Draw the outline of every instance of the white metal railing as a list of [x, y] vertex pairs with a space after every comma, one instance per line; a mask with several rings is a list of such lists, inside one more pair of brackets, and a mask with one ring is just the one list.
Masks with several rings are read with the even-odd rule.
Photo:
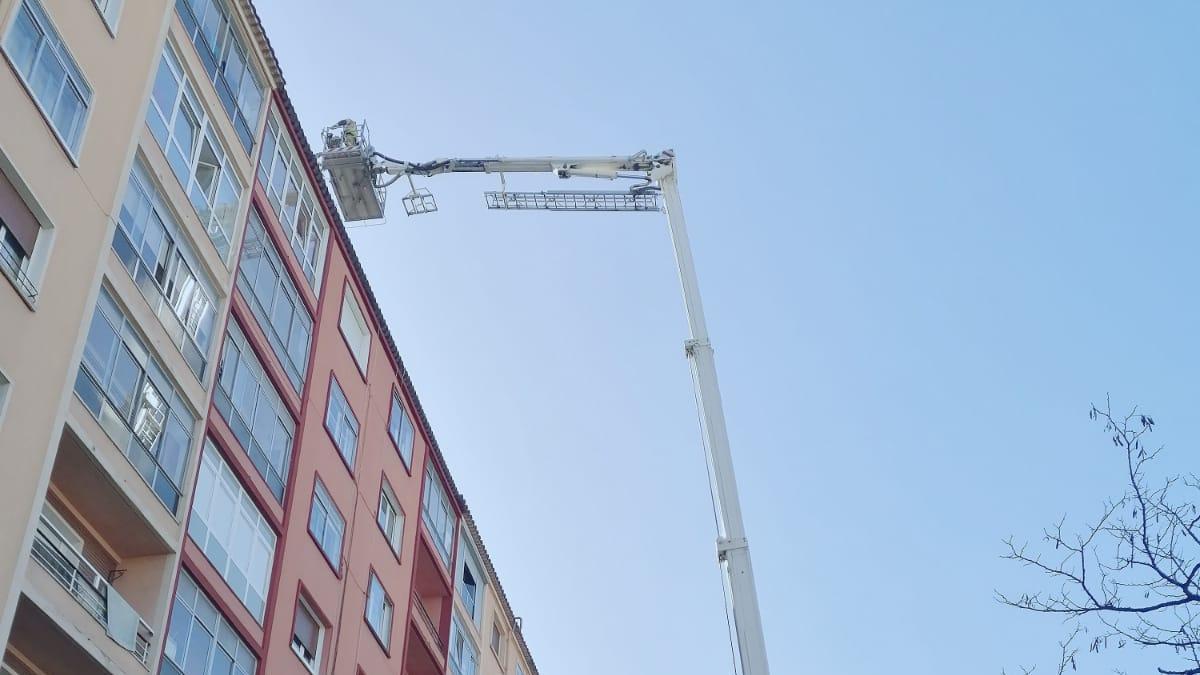
[[[43, 515], [39, 523], [30, 555], [66, 590], [75, 598], [78, 603], [102, 625], [107, 626], [109, 593], [116, 593], [103, 575], [77, 552], [48, 520]], [[150, 642], [153, 632], [145, 622], [139, 618], [139, 626], [133, 654], [142, 664], [148, 665], [150, 656]]]

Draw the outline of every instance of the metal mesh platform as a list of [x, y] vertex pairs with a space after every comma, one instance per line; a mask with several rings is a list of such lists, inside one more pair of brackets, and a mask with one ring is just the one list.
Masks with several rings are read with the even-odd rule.
[[489, 191], [484, 193], [488, 209], [511, 210], [601, 211], [642, 211], [657, 212], [661, 210], [658, 193], [644, 193], [589, 191], [573, 192], [569, 191], [509, 192]]

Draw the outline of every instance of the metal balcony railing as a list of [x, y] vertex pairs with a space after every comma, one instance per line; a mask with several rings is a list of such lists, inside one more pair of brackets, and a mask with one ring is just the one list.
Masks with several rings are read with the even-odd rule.
[[433, 621], [424, 605], [418, 596], [415, 593], [412, 598], [414, 604], [418, 611], [419, 615], [428, 629], [438, 647], [440, 652], [443, 645], [435, 622]]
[[0, 268], [30, 303], [35, 302], [39, 291], [22, 268], [20, 262], [13, 253], [6, 246], [0, 245]]
[[[105, 578], [68, 543], [61, 533], [43, 516], [40, 520], [31, 552], [32, 558], [42, 567], [90, 614], [103, 626], [108, 626], [108, 594], [117, 594]], [[144, 665], [148, 665], [150, 656], [150, 642], [153, 632], [143, 620], [139, 619], [139, 626], [133, 654]]]

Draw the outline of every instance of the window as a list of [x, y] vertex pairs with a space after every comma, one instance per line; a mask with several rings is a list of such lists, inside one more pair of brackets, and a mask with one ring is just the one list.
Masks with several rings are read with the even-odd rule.
[[358, 365], [361, 372], [365, 375], [367, 368], [371, 337], [365, 318], [348, 284], [344, 290], [339, 326], [342, 333]]
[[336, 379], [331, 376], [329, 397], [325, 424], [347, 466], [353, 470], [355, 460], [359, 429], [359, 424], [352, 411]]
[[176, 0], [176, 8], [226, 111], [233, 123], [242, 146], [249, 153], [253, 146], [254, 132], [264, 97], [262, 80], [247, 56], [252, 53], [245, 47], [247, 43], [236, 26], [238, 19], [236, 13], [231, 12], [224, 0]]
[[371, 571], [366, 606], [366, 621], [376, 636], [386, 649], [389, 645], [392, 623], [393, 603], [384, 590], [382, 585], [375, 573]]
[[93, 2], [111, 33], [115, 33], [118, 19], [122, 3], [122, 0], [93, 0]]
[[382, 483], [377, 521], [393, 552], [399, 555], [402, 546], [404, 523], [404, 516], [394, 492], [385, 479]]
[[229, 320], [214, 400], [216, 407], [226, 421], [258, 472], [276, 498], [282, 503], [290, 466], [295, 423], [235, 320]]
[[472, 619], [477, 618], [479, 608], [478, 597], [479, 585], [476, 579], [476, 573], [473, 572], [472, 565], [467, 562], [468, 556], [464, 555], [462, 571], [460, 577], [459, 594]]
[[452, 675], [476, 675], [478, 662], [478, 652], [468, 634], [464, 631], [457, 615], [453, 617], [449, 656]]
[[388, 433], [396, 447], [407, 469], [411, 470], [414, 439], [414, 430], [412, 420], [404, 408], [398, 394], [393, 394], [388, 425]]
[[189, 537], [196, 543], [236, 595], [258, 621], [262, 623], [276, 543], [276, 536], [244, 488], [211, 442], [207, 438], [197, 480], [192, 513], [188, 526]]
[[92, 97], [92, 91], [38, 0], [23, 0], [3, 46], [13, 65], [56, 134], [73, 158], [78, 154]]
[[515, 666], [515, 672], [514, 670], [515, 675], [525, 675], [525, 671], [519, 662]]
[[212, 122], [186, 76], [172, 47], [169, 43], [164, 49], [152, 89], [147, 121], [153, 135], [186, 193], [209, 237], [223, 260], [227, 259], [243, 187], [233, 171], [223, 145], [217, 137]]
[[490, 641], [490, 646], [492, 651], [503, 665], [506, 651], [507, 641], [506, 631], [499, 616], [493, 618]]
[[431, 466], [427, 471], [426, 476], [422, 507], [422, 513], [423, 519], [432, 536], [443, 559], [444, 564], [449, 566], [452, 541], [455, 523], [455, 518], [441, 481], [436, 475], [436, 470]]
[[311, 317], [264, 227], [256, 210], [251, 208], [237, 278], [237, 285], [285, 372], [297, 394], [301, 393], [307, 368], [313, 324]]
[[311, 672], [317, 672], [320, 660], [320, 649], [323, 636], [323, 627], [302, 597], [298, 602], [296, 607], [291, 645], [293, 651]]
[[151, 181], [151, 174], [139, 157], [129, 178], [112, 246], [143, 295], [161, 321], [196, 377], [203, 382], [216, 317], [211, 283], [194, 271], [200, 268], [196, 262], [197, 257], [166, 205], [164, 198]]
[[175, 597], [171, 610], [168, 632], [165, 640], [163, 664], [159, 675], [207, 675], [219, 673], [223, 675], [255, 675], [258, 667], [257, 659], [231, 625], [185, 570], [181, 570]]
[[340, 570], [340, 556], [345, 523], [323, 484], [318, 478], [315, 483], [309, 522], [309, 531], [315, 539], [328, 561], [336, 570]]
[[275, 111], [271, 109], [258, 169], [258, 180], [265, 190], [272, 208], [290, 241], [294, 253], [310, 285], [315, 289], [327, 240], [328, 229], [318, 202], [309, 186], [304, 160], [291, 143], [286, 126], [281, 123]]
[[4, 174], [0, 171], [0, 268], [24, 297], [31, 302], [37, 297], [37, 289], [31, 277], [31, 263], [41, 232], [40, 224], [15, 187]]
[[144, 342], [107, 290], [103, 287], [91, 323], [74, 389], [81, 401], [97, 419], [107, 434], [124, 452], [161, 501], [174, 513], [180, 501], [181, 485], [191, 443], [191, 432], [198, 418], [188, 409], [156, 359], [151, 356]]
[[11, 388], [11, 383], [4, 374], [0, 371], [0, 423], [2, 423]]

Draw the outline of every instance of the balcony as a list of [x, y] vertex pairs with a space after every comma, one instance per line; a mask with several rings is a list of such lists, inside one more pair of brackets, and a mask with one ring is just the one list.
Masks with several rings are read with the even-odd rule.
[[150, 659], [150, 641], [154, 632], [111, 586], [105, 577], [80, 555], [61, 533], [42, 515], [38, 526], [30, 556], [99, 623], [113, 640], [132, 653], [142, 665], [148, 666]]
[[407, 628], [409, 634], [406, 640], [407, 647], [404, 656], [403, 675], [444, 675], [446, 666], [445, 645], [441, 638], [435, 621], [418, 594], [414, 593], [411, 599], [410, 619]]
[[418, 596], [414, 594], [413, 599], [414, 614], [420, 621], [424, 631], [427, 631], [426, 637], [432, 644], [436, 652], [441, 653], [444, 651], [444, 646], [439, 635], [437, 625], [432, 618]]
[[197, 326], [186, 326], [177, 313], [172, 301], [166, 297], [154, 274], [137, 254], [123, 227], [117, 227], [112, 248], [130, 275], [138, 289], [182, 355], [189, 368], [199, 381], [203, 384], [207, 369], [207, 348], [199, 346], [193, 336]]
[[20, 261], [7, 246], [0, 245], [0, 268], [19, 292], [24, 300], [32, 306], [36, 301], [38, 293], [37, 289], [22, 267]]

